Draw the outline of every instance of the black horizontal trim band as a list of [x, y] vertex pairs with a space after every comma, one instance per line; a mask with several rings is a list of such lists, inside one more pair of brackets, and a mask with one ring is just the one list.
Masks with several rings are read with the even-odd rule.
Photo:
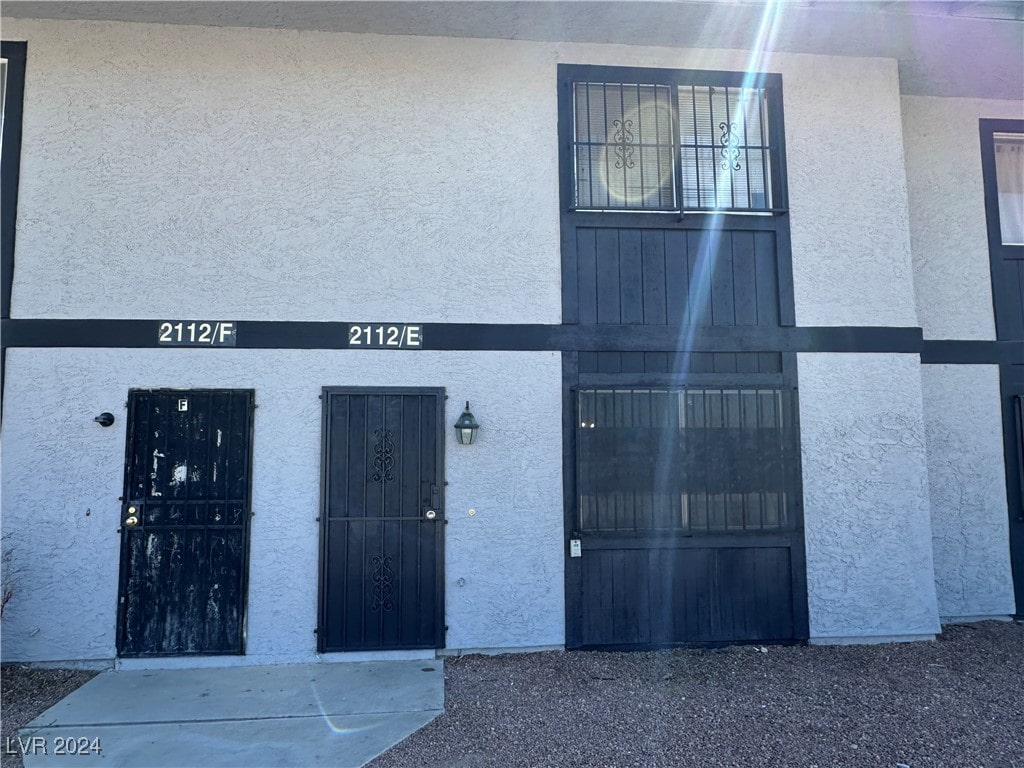
[[[674, 351], [678, 350], [732, 352], [853, 352], [920, 353], [922, 348], [922, 330], [914, 327], [703, 327], [693, 330], [693, 339], [687, 340], [691, 329], [662, 326], [608, 325], [471, 324], [422, 323], [422, 350], [506, 351]], [[85, 320], [15, 319], [0, 322], [3, 347], [157, 348], [159, 320]], [[348, 349], [347, 322], [237, 321], [235, 348], [260, 349]]]
[[[1024, 362], [1024, 341], [948, 340], [923, 340], [920, 327], [728, 327], [719, 326], [698, 328], [689, 347], [693, 351], [920, 353], [924, 364], [1011, 364]], [[661, 326], [497, 324], [465, 324], [423, 323], [423, 350], [506, 351], [672, 351], [686, 347], [687, 330]], [[0, 335], [4, 347], [156, 348], [160, 320], [75, 320], [17, 319], [0, 321]], [[347, 349], [347, 322], [238, 321], [236, 348], [259, 349]]]
[[921, 355], [922, 363], [929, 364], [1019, 364], [1024, 365], [1024, 341], [950, 340], [924, 340]]

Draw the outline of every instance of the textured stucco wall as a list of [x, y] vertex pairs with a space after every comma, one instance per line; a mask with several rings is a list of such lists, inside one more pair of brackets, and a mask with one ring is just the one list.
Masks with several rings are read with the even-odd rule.
[[[217, 317], [237, 319], [535, 322], [559, 322], [559, 256], [556, 141], [537, 139], [555, 120], [555, 100], [530, 97], [555, 88], [550, 68], [527, 48], [467, 40], [453, 46], [446, 40], [137, 24], [4, 22], [4, 37], [29, 39], [18, 233], [18, 267], [12, 314], [23, 317]], [[457, 294], [464, 280], [489, 298], [486, 308]]]
[[[29, 40], [14, 317], [190, 317], [487, 322], [559, 322], [559, 269], [556, 65], [560, 62], [729, 70], [759, 69], [783, 73], [797, 317], [801, 325], [915, 325], [897, 72], [895, 60], [778, 53], [763, 61], [745, 51], [359, 35], [273, 30], [7, 19], [4, 37]], [[460, 279], [470, 280], [488, 302], [466, 302], [454, 293]]]
[[[4, 661], [112, 658], [114, 649], [119, 542], [117, 532], [123, 476], [126, 395], [129, 387], [253, 387], [257, 398], [247, 653], [258, 661], [311, 660], [315, 655], [321, 400], [321, 385], [446, 386], [449, 397], [445, 422], [451, 425], [467, 398], [483, 427], [474, 447], [458, 446], [447, 428], [446, 612], [449, 648], [561, 645], [564, 641], [563, 554], [562, 534], [560, 357], [554, 353], [444, 353], [379, 351], [115, 350], [9, 350], [2, 433], [3, 543], [13, 551], [15, 596], [3, 615]], [[107, 409], [118, 418], [114, 426], [103, 430], [91, 418]]]
[[812, 639], [823, 640], [857, 637], [931, 635], [939, 630], [933, 567], [922, 400], [921, 369], [917, 355], [871, 354], [801, 354], [798, 359], [810, 634]]
[[[556, 74], [558, 62], [782, 73], [784, 84], [797, 323], [804, 325], [916, 325], [896, 61], [780, 53], [762, 62], [748, 52], [83, 22], [15, 20], [4, 20], [5, 39], [29, 39], [14, 317], [158, 317], [552, 323], [560, 320]], [[256, 386], [259, 399], [253, 561], [269, 563], [262, 582], [251, 583], [250, 652], [270, 660], [312, 654], [315, 598], [315, 564], [319, 386], [323, 383], [448, 385], [453, 401], [472, 398], [481, 418], [509, 419], [489, 454], [449, 452], [448, 609], [451, 648], [561, 644], [563, 629], [559, 365], [556, 355], [248, 352], [242, 350], [12, 351], [9, 360], [4, 437], [4, 515], [23, 553], [53, 560], [53, 573], [5, 615], [4, 643], [26, 658], [108, 657], [112, 653], [117, 551], [116, 518], [123, 454], [123, 423], [103, 433], [90, 420], [98, 411], [117, 408], [129, 386]], [[803, 356], [800, 376], [810, 375], [803, 401], [812, 633], [825, 636], [929, 633], [935, 630], [919, 372], [900, 356]], [[51, 536], [39, 538], [8, 520], [27, 519], [43, 491], [55, 497]], [[50, 615], [80, 618], [81, 634], [60, 632]], [[83, 548], [110, 567], [81, 576]], [[460, 457], [465, 478], [484, 478], [480, 492], [457, 487]], [[271, 512], [276, 508], [310, 515], [307, 529]], [[468, 301], [456, 291], [465, 279], [487, 300]], [[85, 578], [84, 599], [55, 588]], [[887, 557], [896, 558], [897, 579], [880, 572]], [[535, 525], [515, 516], [520, 507], [537, 516]], [[880, 552], [868, 547], [878, 535], [890, 542]]]
[[1010, 569], [1007, 504], [1003, 452], [999, 378], [997, 366], [923, 365], [922, 376], [935, 570], [939, 612], [942, 617], [1005, 615], [1014, 613], [1014, 595]]
[[[814, 60], [793, 71], [785, 81], [788, 164], [796, 319], [798, 325], [848, 326], [916, 326], [909, 233], [907, 223], [907, 196], [900, 125], [899, 83], [895, 60], [838, 59], [828, 61], [825, 70]], [[815, 98], [800, 98], [798, 94], [815, 94]]]
[[995, 339], [979, 130], [979, 118], [1024, 118], [1024, 102], [908, 96], [902, 97], [903, 129], [910, 210], [910, 226], [917, 311], [926, 339]]

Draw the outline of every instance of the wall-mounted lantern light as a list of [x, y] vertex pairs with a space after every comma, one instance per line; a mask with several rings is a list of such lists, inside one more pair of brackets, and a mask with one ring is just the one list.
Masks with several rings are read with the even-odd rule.
[[112, 426], [115, 420], [113, 415], [109, 412], [105, 412], [94, 418], [94, 421], [101, 425], [103, 427], [107, 427]]
[[460, 444], [469, 445], [473, 443], [480, 425], [478, 424], [469, 408], [469, 403], [467, 400], [465, 409], [456, 422], [454, 426], [457, 439]]

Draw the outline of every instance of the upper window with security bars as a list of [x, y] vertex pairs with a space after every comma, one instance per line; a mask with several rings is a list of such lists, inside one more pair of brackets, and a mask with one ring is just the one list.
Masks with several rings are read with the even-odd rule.
[[771, 125], [769, 89], [758, 84], [759, 75], [737, 85], [698, 83], [700, 73], [688, 73], [680, 82], [652, 83], [602, 82], [583, 78], [572, 82], [574, 179], [572, 207], [577, 210], [770, 212], [778, 209], [774, 191], [773, 167], [777, 154]]

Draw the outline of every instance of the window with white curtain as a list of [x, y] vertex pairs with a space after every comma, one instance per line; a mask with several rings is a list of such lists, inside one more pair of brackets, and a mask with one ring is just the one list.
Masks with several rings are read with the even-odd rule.
[[1024, 245], [1024, 134], [996, 133], [994, 139], [996, 178], [1001, 239], [1002, 245]]

